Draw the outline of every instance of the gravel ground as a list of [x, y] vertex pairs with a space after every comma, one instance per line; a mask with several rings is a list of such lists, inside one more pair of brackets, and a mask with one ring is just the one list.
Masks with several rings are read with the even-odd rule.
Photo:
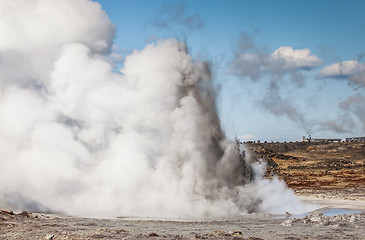
[[38, 214], [25, 212], [18, 214], [3, 210], [0, 213], [0, 239], [236, 239], [331, 239], [365, 239], [365, 212], [353, 214], [329, 216], [323, 215], [319, 210], [301, 218], [293, 216], [275, 216], [264, 214], [251, 214], [235, 219], [225, 219], [205, 221], [140, 220], [126, 219], [103, 219], [76, 217], [48, 214]]

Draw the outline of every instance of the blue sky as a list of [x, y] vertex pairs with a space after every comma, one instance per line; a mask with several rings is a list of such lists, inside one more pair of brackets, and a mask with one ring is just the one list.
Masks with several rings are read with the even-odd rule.
[[[243, 140], [298, 140], [311, 133], [313, 137], [343, 137], [365, 135], [365, 109], [363, 100], [365, 86], [363, 56], [365, 49], [364, 15], [365, 1], [240, 1], [236, 0], [184, 1], [140, 0], [136, 1], [112, 0], [98, 0], [117, 29], [115, 42], [121, 53], [125, 55], [136, 49], [142, 49], [147, 43], [152, 43], [158, 39], [177, 38], [182, 40], [186, 38], [190, 52], [196, 59], [201, 58], [210, 62], [212, 67], [215, 86], [220, 87], [217, 103], [222, 124], [228, 138], [238, 137]], [[296, 50], [308, 49], [310, 52], [305, 64], [297, 62], [293, 65], [280, 65], [283, 61], [272, 60], [272, 53], [284, 46], [291, 47], [296, 55]], [[256, 69], [260, 73], [258, 79], [253, 79], [244, 72], [236, 73], [232, 69], [233, 63], [240, 68], [240, 64], [247, 64], [239, 60], [250, 55], [260, 56], [267, 60], [251, 63], [264, 65]], [[342, 69], [343, 63], [350, 60], [357, 61], [348, 64], [354, 67], [349, 70]], [[341, 64], [327, 71], [321, 72], [325, 67], [337, 63]], [[238, 46], [249, 43], [250, 47], [242, 49]]]

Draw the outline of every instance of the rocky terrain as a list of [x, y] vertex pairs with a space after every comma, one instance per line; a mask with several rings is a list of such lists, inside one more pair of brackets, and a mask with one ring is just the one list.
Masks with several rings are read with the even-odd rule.
[[275, 175], [282, 179], [301, 196], [306, 196], [309, 200], [320, 197], [324, 201], [330, 201], [334, 208], [349, 206], [360, 211], [343, 214], [328, 214], [327, 209], [323, 208], [309, 214], [301, 216], [293, 216], [289, 213], [285, 216], [275, 216], [267, 214], [249, 214], [236, 219], [219, 219], [201, 221], [181, 220], [145, 220], [116, 218], [112, 219], [100, 219], [71, 216], [23, 212], [17, 213], [7, 210], [0, 210], [0, 239], [127, 239], [248, 239], [252, 240], [271, 239], [365, 239], [365, 175], [364, 171], [365, 157], [365, 142], [349, 143], [316, 143], [300, 142], [296, 143], [250, 143], [245, 146], [253, 153], [254, 159], [262, 159], [268, 163], [266, 178], [271, 178]]
[[351, 214], [340, 216], [326, 216], [319, 212], [315, 212], [305, 217], [297, 218], [289, 215], [283, 218], [262, 214], [253, 214], [245, 216], [239, 219], [231, 219], [215, 221], [206, 221], [136, 220], [114, 219], [100, 219], [73, 217], [45, 214], [35, 214], [24, 212], [17, 214], [6, 211], [0, 211], [0, 239], [117, 239], [230, 239], [234, 240], [287, 239], [365, 239], [365, 213]]

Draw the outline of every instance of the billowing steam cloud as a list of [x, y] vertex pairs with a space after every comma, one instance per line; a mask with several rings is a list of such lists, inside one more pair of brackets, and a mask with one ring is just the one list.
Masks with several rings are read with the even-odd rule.
[[210, 72], [207, 64], [194, 62], [187, 53], [185, 45], [175, 40], [164, 40], [127, 56], [121, 73], [116, 73], [106, 57], [112, 47], [115, 29], [98, 3], [85, 0], [36, 0], [30, 1], [11, 0], [0, 2], [0, 123], [0, 204], [12, 204], [24, 209], [58, 211], [74, 214], [108, 216], [196, 217], [237, 215], [253, 211], [267, 211], [277, 213], [306, 211], [305, 206], [300, 203], [282, 181], [262, 179], [263, 164], [256, 163], [250, 166], [249, 155], [244, 159], [243, 149], [225, 139], [219, 124], [215, 108], [214, 91], [210, 82]]

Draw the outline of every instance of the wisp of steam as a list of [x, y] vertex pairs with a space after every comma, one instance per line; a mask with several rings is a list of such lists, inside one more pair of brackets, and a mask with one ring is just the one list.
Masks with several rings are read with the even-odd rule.
[[208, 64], [194, 61], [187, 52], [185, 44], [172, 39], [157, 42], [127, 56], [120, 71], [115, 73], [113, 62], [115, 56], [113, 42], [115, 29], [98, 3], [86, 0], [2, 0], [0, 6], [0, 207], [16, 207], [23, 210], [61, 212], [77, 215], [99, 216], [184, 217], [189, 218], [237, 216], [251, 212], [291, 213], [307, 211], [309, 206], [302, 204], [281, 180], [263, 180], [264, 164], [252, 163], [244, 147], [225, 139], [216, 111], [215, 96]]

